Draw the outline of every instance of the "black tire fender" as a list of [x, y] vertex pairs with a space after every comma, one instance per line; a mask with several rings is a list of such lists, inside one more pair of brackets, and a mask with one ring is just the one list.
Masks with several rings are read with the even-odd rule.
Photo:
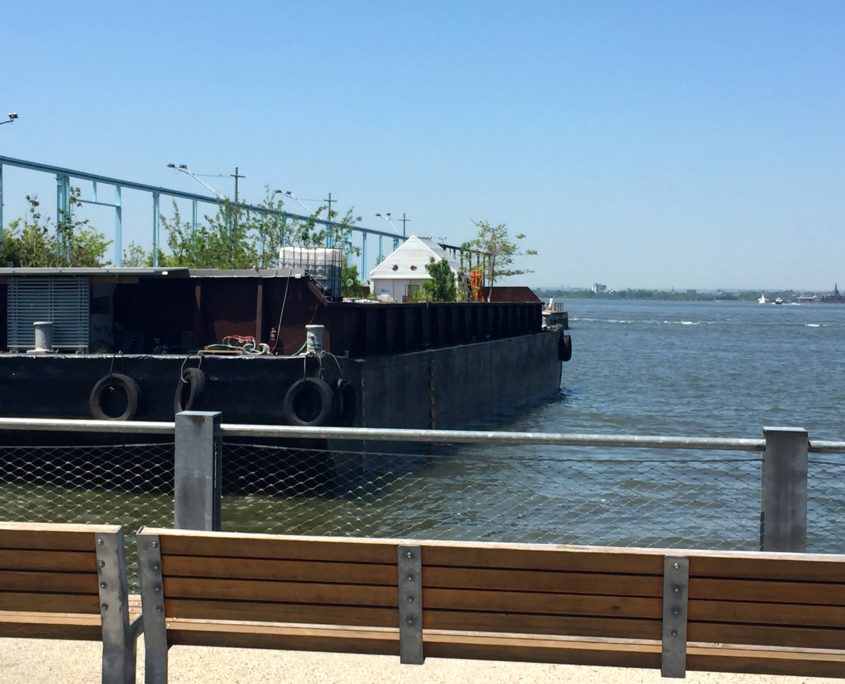
[[561, 333], [558, 342], [558, 359], [564, 362], [571, 360], [572, 354], [572, 344], [570, 335], [566, 333]]
[[198, 368], [187, 368], [181, 374], [176, 386], [174, 400], [174, 413], [178, 413], [182, 411], [194, 410], [200, 404], [206, 385], [206, 377], [204, 372]]
[[[136, 415], [140, 396], [140, 389], [136, 381], [127, 375], [116, 373], [109, 373], [95, 383], [89, 396], [89, 409], [92, 417], [99, 420], [126, 421], [130, 420]], [[124, 392], [126, 399], [126, 407], [120, 416], [112, 416], [106, 413], [103, 406], [103, 395], [110, 390], [118, 390]]]
[[287, 391], [284, 397], [282, 411], [283, 418], [288, 424], [306, 426], [319, 426], [327, 424], [334, 416], [334, 394], [331, 388], [324, 380], [314, 377], [306, 377], [294, 382]]
[[335, 413], [337, 425], [345, 425], [350, 422], [354, 415], [356, 407], [357, 399], [353, 383], [345, 379], [338, 379], [335, 384], [335, 403], [336, 409]]

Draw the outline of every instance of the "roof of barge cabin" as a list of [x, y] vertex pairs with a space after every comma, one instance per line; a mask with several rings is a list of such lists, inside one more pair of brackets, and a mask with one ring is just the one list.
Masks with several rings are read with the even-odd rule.
[[[489, 301], [503, 303], [539, 303], [542, 301], [531, 288], [524, 286], [494, 286]], [[491, 288], [487, 287], [481, 287], [481, 293], [483, 301], [487, 301]]]
[[106, 276], [123, 277], [211, 278], [249, 278], [302, 277], [305, 273], [304, 269], [291, 268], [277, 269], [199, 269], [180, 267], [163, 268], [107, 267], [101, 268], [79, 267], [58, 268], [38, 267], [2, 267], [0, 271], [0, 278], [11, 277], [77, 276], [100, 277]]

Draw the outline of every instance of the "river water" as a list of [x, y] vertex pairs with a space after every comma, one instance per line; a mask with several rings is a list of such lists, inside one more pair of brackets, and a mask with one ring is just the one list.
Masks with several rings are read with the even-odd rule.
[[[455, 445], [433, 447], [421, 453], [400, 452], [346, 457], [336, 454], [331, 464], [325, 452], [228, 446], [223, 450], [228, 492], [223, 501], [223, 529], [256, 532], [736, 549], [759, 548], [760, 453], [597, 448]], [[567, 302], [574, 350], [557, 395], [485, 421], [485, 429], [544, 432], [762, 438], [764, 426], [806, 427], [812, 440], [845, 441], [845, 364], [841, 359], [845, 333], [845, 305], [760, 305], [752, 303], [579, 300]], [[42, 456], [24, 452], [13, 454], [22, 477], [0, 482], [0, 519], [122, 523], [131, 531], [141, 525], [173, 525], [172, 479], [162, 467], [155, 477], [147, 467], [150, 447], [141, 445], [126, 451], [119, 464], [123, 485], [84, 484], [93, 474], [106, 481], [117, 472], [111, 456], [86, 455], [81, 473], [78, 458], [63, 464], [61, 451]], [[810, 454], [808, 550], [845, 553], [845, 454]], [[166, 465], [171, 458], [158, 447], [155, 460]]]
[[[457, 446], [432, 449], [426, 457], [374, 456], [364, 485], [342, 485], [342, 496], [291, 497], [281, 504], [284, 529], [300, 532], [575, 543], [751, 549], [759, 547], [761, 453], [599, 448]], [[819, 304], [773, 305], [734, 302], [574, 301], [568, 303], [574, 350], [572, 362], [565, 364], [560, 395], [514, 411], [509, 415], [491, 416], [485, 427], [511, 431], [763, 438], [763, 426], [806, 427], [812, 439], [845, 441], [845, 363], [840, 359], [845, 335], [845, 307]], [[808, 546], [813, 550], [845, 552], [845, 456], [811, 455]], [[231, 525], [250, 527], [258, 500], [230, 499]], [[264, 507], [259, 527], [281, 512], [278, 500]]]

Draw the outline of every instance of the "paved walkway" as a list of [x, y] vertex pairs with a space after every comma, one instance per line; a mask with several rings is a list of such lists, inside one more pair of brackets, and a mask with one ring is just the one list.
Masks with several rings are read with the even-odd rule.
[[[170, 652], [170, 681], [174, 684], [241, 684], [291, 681], [300, 684], [388, 684], [459, 684], [465, 682], [492, 684], [567, 682], [582, 684], [668, 684], [656, 671], [632, 669], [435, 659], [428, 659], [423, 666], [400, 665], [398, 657], [199, 647], [173, 647]], [[100, 645], [95, 643], [23, 639], [0, 639], [0, 681], [4, 684], [95, 684], [100, 681]], [[688, 673], [685, 682], [691, 684], [842, 684], [843, 679], [787, 677], [706, 673]], [[138, 664], [139, 684], [143, 683], [143, 641], [141, 639]]]

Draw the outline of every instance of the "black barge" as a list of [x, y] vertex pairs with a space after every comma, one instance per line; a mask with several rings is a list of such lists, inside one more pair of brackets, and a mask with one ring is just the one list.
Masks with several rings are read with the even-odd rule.
[[[543, 327], [541, 302], [516, 302], [387, 304], [370, 302], [333, 301], [307, 272], [267, 270], [226, 271], [187, 269], [76, 269], [0, 268], [0, 416], [42, 418], [103, 418], [123, 420], [172, 420], [176, 409], [221, 410], [224, 422], [260, 424], [300, 424], [406, 428], [464, 428], [495, 412], [559, 392], [562, 360], [571, 354], [569, 339], [560, 326]], [[308, 331], [317, 331], [322, 339], [308, 339]]]

